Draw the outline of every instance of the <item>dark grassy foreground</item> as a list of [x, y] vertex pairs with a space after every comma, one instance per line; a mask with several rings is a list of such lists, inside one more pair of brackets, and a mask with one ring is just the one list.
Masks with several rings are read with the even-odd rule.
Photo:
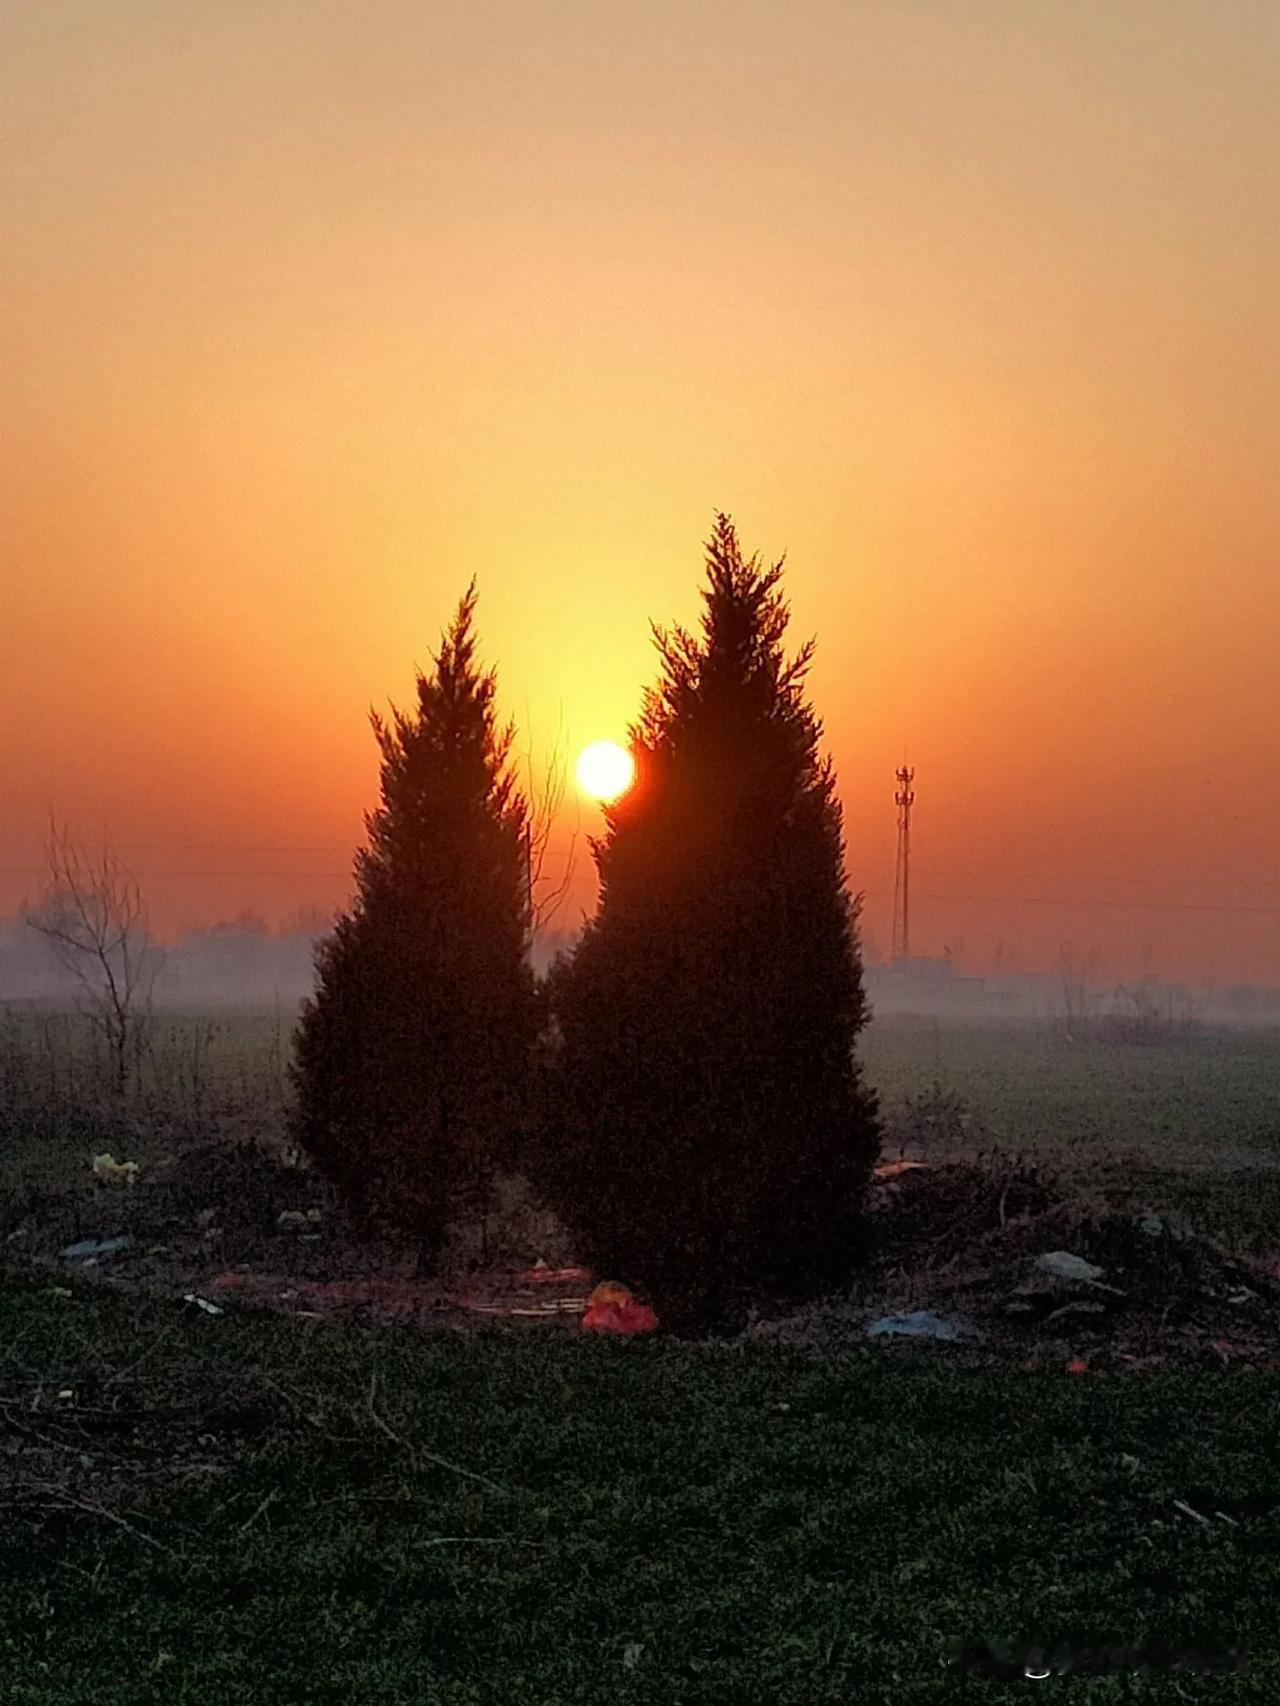
[[[898, 1350], [823, 1361], [774, 1348], [485, 1335], [424, 1338], [196, 1310], [79, 1285], [64, 1298], [42, 1281], [7, 1279], [0, 1290], [0, 1390], [4, 1423], [0, 1698], [8, 1702], [480, 1702], [901, 1702], [985, 1698], [1034, 1685], [1074, 1700], [1280, 1700], [1280, 1383], [1274, 1375], [1170, 1371], [1124, 1378], [968, 1368], [943, 1355]], [[1018, 1636], [1247, 1641], [1253, 1653], [1236, 1675], [1069, 1678], [1007, 1684], [946, 1673], [951, 1638]], [[57, 1410], [56, 1393], [75, 1387], [75, 1410]]]

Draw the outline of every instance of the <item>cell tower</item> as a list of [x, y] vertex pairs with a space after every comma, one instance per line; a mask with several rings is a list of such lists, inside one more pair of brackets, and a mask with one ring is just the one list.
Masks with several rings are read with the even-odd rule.
[[915, 772], [904, 763], [895, 773], [898, 788], [894, 797], [898, 809], [897, 832], [897, 857], [895, 879], [892, 948], [892, 959], [908, 959], [910, 955], [909, 925], [910, 841], [910, 815], [915, 796], [912, 786]]

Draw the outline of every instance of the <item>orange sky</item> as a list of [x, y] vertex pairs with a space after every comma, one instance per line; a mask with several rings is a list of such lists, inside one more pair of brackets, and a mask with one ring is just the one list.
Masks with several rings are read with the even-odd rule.
[[916, 946], [1051, 966], [1065, 941], [1107, 971], [1280, 981], [1280, 481], [1280, 11], [1271, 0], [639, 0], [295, 0], [181, 6], [142, 0], [5, 3], [0, 73], [4, 151], [0, 651], [0, 911], [30, 892], [49, 808], [125, 847], [166, 930], [255, 907], [274, 920], [307, 902], [338, 903], [377, 769], [366, 708], [411, 696], [413, 675], [472, 573], [505, 704], [544, 752], [562, 715], [571, 745], [623, 733], [653, 668], [647, 621], [691, 620], [713, 508], [733, 512], [747, 547], [788, 554], [796, 634], [820, 640], [811, 684], [837, 764], [872, 946], [887, 947], [895, 766], [906, 746], [918, 770]]

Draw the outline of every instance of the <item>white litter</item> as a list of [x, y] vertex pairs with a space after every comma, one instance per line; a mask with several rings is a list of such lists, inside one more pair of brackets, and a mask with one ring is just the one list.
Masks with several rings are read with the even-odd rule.
[[224, 1315], [224, 1310], [219, 1306], [193, 1293], [184, 1294], [184, 1301], [196, 1305], [201, 1311], [214, 1316]]
[[1073, 1281], [1095, 1281], [1102, 1278], [1104, 1270], [1080, 1257], [1065, 1251], [1053, 1251], [1039, 1255], [1036, 1264], [1039, 1268], [1060, 1278]]

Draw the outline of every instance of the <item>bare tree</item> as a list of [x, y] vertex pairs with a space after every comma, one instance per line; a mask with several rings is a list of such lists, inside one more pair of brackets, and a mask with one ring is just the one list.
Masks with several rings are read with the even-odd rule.
[[79, 1008], [106, 1043], [115, 1091], [122, 1097], [128, 1089], [131, 1064], [136, 1066], [151, 1020], [153, 990], [161, 959], [148, 934], [146, 907], [137, 881], [104, 843], [101, 853], [91, 853], [68, 830], [51, 818], [45, 893], [39, 906], [28, 915], [28, 923], [42, 935], [77, 986]]
[[570, 888], [576, 861], [576, 849], [579, 825], [576, 821], [571, 835], [563, 871], [558, 878], [549, 877], [546, 870], [552, 831], [565, 799], [568, 770], [562, 717], [556, 738], [543, 769], [540, 783], [535, 778], [531, 749], [525, 753], [526, 793], [529, 809], [526, 849], [531, 940], [543, 933], [562, 905]]

